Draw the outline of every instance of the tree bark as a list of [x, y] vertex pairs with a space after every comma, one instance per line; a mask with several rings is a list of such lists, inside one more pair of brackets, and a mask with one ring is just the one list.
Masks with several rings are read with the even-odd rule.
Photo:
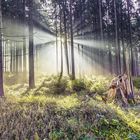
[[[99, 0], [99, 14], [100, 28], [100, 41], [101, 43], [99, 47], [102, 47], [100, 48], [99, 49], [99, 64], [102, 66], [101, 73], [104, 74], [104, 66], [105, 68], [104, 63], [105, 63], [104, 58], [103, 45], [104, 41], [103, 43], [103, 25], [102, 12], [102, 0]], [[102, 50], [102, 51], [101, 52], [101, 50]], [[102, 58], [102, 59], [101, 60], [101, 58]]]
[[[23, 61], [22, 61], [22, 56], [24, 56], [22, 55], [23, 53], [22, 53], [22, 50], [20, 45], [20, 49], [19, 49], [19, 71], [20, 73], [23, 72], [22, 66], [24, 66], [22, 64]], [[20, 44], [21, 45], [21, 44]]]
[[2, 46], [2, 27], [3, 29], [2, 20], [2, 11], [1, 4], [2, 0], [0, 0], [0, 97], [4, 96], [4, 92], [3, 83], [3, 54], [2, 51], [3, 53]]
[[16, 72], [16, 43], [14, 41], [13, 52], [13, 58], [14, 56], [13, 61], [13, 72]]
[[116, 56], [116, 64], [117, 74], [120, 74], [121, 72], [120, 58], [120, 48], [119, 41], [118, 28], [118, 19], [117, 15], [118, 17], [117, 10], [117, 2], [118, 1], [114, 0], [114, 8], [115, 22], [115, 42]]
[[[26, 39], [27, 38], [23, 37], [23, 73], [26, 78], [26, 73], [27, 75], [26, 71], [27, 73], [27, 64], [26, 51]], [[26, 22], [25, 19], [26, 21], [25, 14], [25, 9], [26, 3], [25, 5], [25, 0], [23, 0], [23, 17], [24, 27], [25, 29], [23, 29], [23, 33], [25, 37], [25, 34], [26, 26]]]
[[18, 66], [19, 62], [19, 54], [18, 45], [17, 44], [19, 43], [16, 43], [16, 74], [18, 74], [19, 70], [19, 66], [18, 68], [19, 64]]
[[11, 41], [10, 46], [11, 44], [10, 49], [10, 72], [13, 72], [13, 43]]
[[60, 42], [61, 56], [61, 69], [59, 78], [58, 82], [59, 80], [59, 83], [63, 75], [63, 50], [62, 37], [62, 15], [61, 14], [62, 14], [60, 5], [59, 4], [60, 11]]
[[23, 39], [23, 72], [25, 77], [26, 77], [27, 65], [26, 60], [27, 62], [26, 54], [27, 56], [26, 51], [26, 41], [24, 37]]
[[131, 25], [130, 12], [130, 2], [131, 1], [127, 0], [127, 4], [128, 18], [128, 26], [129, 40], [129, 46], [130, 60], [130, 67], [129, 65], [130, 69], [129, 67], [130, 71], [130, 75], [132, 75], [133, 77], [134, 73], [133, 66], [134, 68], [133, 59], [133, 54], [132, 41], [132, 32]]
[[72, 72], [71, 79], [74, 80], [75, 80], [75, 68], [74, 55], [74, 47], [73, 34], [73, 24], [72, 15], [73, 17], [72, 10], [72, 0], [70, 0], [70, 25], [71, 39], [71, 60], [72, 66], [71, 64], [72, 68]]
[[55, 21], [56, 19], [55, 23], [56, 35], [56, 72], [58, 75], [58, 25], [57, 27], [58, 21], [57, 8], [57, 3], [55, 6], [55, 14], [56, 18]]
[[31, 89], [35, 87], [34, 71], [34, 47], [33, 32], [33, 0], [30, 0], [29, 3], [29, 88]]
[[69, 76], [69, 64], [68, 51], [67, 38], [67, 26], [66, 13], [66, 1], [64, 1], [63, 8], [64, 24], [64, 38], [65, 52], [66, 62], [67, 68], [67, 72]]

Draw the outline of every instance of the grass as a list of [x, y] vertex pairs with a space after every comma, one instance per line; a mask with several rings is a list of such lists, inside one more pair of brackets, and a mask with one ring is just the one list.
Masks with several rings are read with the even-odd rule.
[[54, 76], [51, 77], [47, 77], [39, 82], [37, 87], [34, 90], [28, 91], [26, 85], [22, 86], [18, 86], [16, 85], [7, 87], [6, 101], [2, 100], [0, 102], [0, 113], [1, 111], [0, 121], [2, 125], [0, 125], [0, 139], [8, 139], [12, 140], [17, 139], [31, 140], [29, 139], [41, 140], [45, 139], [50, 140], [87, 140], [99, 138], [105, 138], [108, 140], [140, 140], [140, 119], [136, 110], [132, 108], [125, 109], [118, 106], [112, 103], [108, 104], [104, 104], [100, 95], [107, 91], [107, 86], [110, 80], [109, 78], [97, 77], [91, 77], [90, 79], [86, 77], [82, 79], [78, 79], [75, 81], [71, 81], [66, 77], [62, 78], [60, 83], [57, 82], [58, 77]]

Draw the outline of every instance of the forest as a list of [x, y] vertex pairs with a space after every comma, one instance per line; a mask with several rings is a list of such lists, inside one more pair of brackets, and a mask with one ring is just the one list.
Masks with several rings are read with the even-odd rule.
[[140, 140], [140, 0], [0, 0], [0, 140]]

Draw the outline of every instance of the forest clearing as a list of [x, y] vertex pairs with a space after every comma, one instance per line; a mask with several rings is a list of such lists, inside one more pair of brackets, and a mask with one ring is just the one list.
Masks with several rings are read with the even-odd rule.
[[139, 0], [0, 0], [0, 140], [140, 140], [140, 4]]

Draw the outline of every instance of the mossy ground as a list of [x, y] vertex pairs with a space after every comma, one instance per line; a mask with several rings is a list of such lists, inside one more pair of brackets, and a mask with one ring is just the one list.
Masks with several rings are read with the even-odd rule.
[[[104, 138], [108, 140], [140, 140], [140, 117], [139, 115], [140, 109], [131, 107], [127, 108], [122, 108], [112, 103], [105, 104], [102, 100], [101, 95], [107, 91], [110, 78], [96, 77], [92, 77], [90, 78], [86, 77], [82, 79], [78, 79], [74, 81], [70, 81], [68, 77], [64, 77], [59, 83], [57, 76], [53, 76], [49, 77], [46, 77], [38, 81], [37, 86], [34, 90], [28, 90], [27, 84], [14, 85], [10, 86], [6, 86], [6, 99], [1, 99], [0, 104], [0, 139], [9, 140], [23, 140], [32, 140], [30, 139], [41, 140], [45, 139], [52, 140], [93, 140], [99, 138]], [[137, 88], [136, 90], [138, 93], [139, 91]]]

